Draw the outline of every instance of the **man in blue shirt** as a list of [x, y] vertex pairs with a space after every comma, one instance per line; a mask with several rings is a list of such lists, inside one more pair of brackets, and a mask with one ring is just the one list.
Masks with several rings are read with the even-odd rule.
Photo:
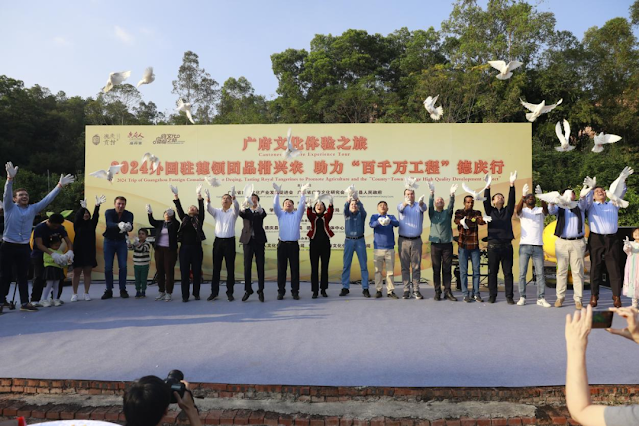
[[119, 271], [119, 285], [121, 298], [128, 298], [129, 296], [126, 290], [127, 268], [127, 259], [128, 255], [127, 242], [128, 233], [133, 230], [133, 223], [134, 217], [132, 213], [125, 209], [127, 201], [124, 196], [117, 196], [114, 201], [114, 209], [110, 209], [105, 211], [106, 229], [103, 234], [104, 240], [104, 244], [103, 248], [105, 264], [104, 268], [106, 285], [106, 290], [101, 299], [109, 299], [113, 297], [113, 272], [114, 256], [117, 255]]
[[385, 265], [386, 268], [387, 297], [398, 299], [394, 291], [394, 266], [395, 262], [394, 245], [395, 247], [394, 227], [399, 227], [399, 222], [394, 215], [388, 215], [388, 204], [384, 201], [380, 201], [377, 206], [379, 214], [372, 214], [369, 225], [374, 229], [374, 258], [375, 272], [376, 298], [382, 298], [382, 284], [383, 280], [382, 273]]
[[339, 296], [345, 296], [349, 294], [350, 280], [350, 271], [354, 253], [356, 251], [361, 271], [361, 280], [363, 291], [363, 295], [368, 298], [370, 295], [368, 288], [368, 279], [367, 260], [366, 245], [364, 237], [364, 229], [366, 216], [366, 212], [361, 202], [355, 192], [352, 199], [350, 196], [344, 206], [345, 228], [345, 241], [343, 258], [342, 289]]
[[413, 296], [418, 300], [423, 298], [419, 290], [421, 275], [422, 240], [421, 238], [423, 223], [423, 215], [427, 208], [426, 204], [423, 201], [424, 195], [416, 203], [414, 189], [405, 189], [404, 194], [404, 201], [398, 205], [399, 219], [399, 227], [398, 250], [399, 251], [403, 285], [403, 299], [410, 299], [411, 271], [412, 273]]
[[4, 192], [4, 222], [3, 243], [0, 247], [2, 262], [2, 275], [0, 289], [1, 302], [3, 306], [8, 306], [6, 298], [15, 266], [17, 275], [17, 284], [19, 288], [22, 311], [37, 311], [36, 307], [29, 303], [28, 286], [28, 273], [30, 262], [30, 243], [33, 221], [37, 213], [45, 209], [54, 199], [63, 187], [70, 183], [74, 182], [74, 177], [70, 175], [61, 175], [58, 185], [40, 202], [30, 205], [28, 191], [22, 187], [13, 191], [13, 181], [19, 169], [10, 162], [5, 165], [7, 173], [7, 179]]

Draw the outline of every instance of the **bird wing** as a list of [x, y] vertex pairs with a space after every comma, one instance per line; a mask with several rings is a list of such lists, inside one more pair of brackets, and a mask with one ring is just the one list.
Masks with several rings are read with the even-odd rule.
[[484, 188], [479, 192], [482, 192], [491, 184], [492, 180], [492, 176], [488, 174], [486, 174], [484, 178], [485, 184]]
[[192, 115], [190, 109], [189, 107], [189, 109], [185, 109], [185, 110], [187, 117], [192, 124], [195, 124], [193, 120]]
[[147, 153], [149, 152], [145, 153], [141, 160], [141, 163], [145, 163], [151, 159], [151, 153]]
[[494, 68], [501, 72], [506, 66], [506, 65], [505, 61], [497, 60], [499, 61], [488, 61], [488, 65], [489, 64]]
[[599, 143], [602, 144], [608, 144], [617, 142], [622, 139], [620, 136], [612, 134], [605, 134], [604, 133], [603, 138], [600, 139]]
[[330, 195], [326, 194], [323, 194], [319, 196], [318, 201], [319, 201], [325, 204], [326, 206], [330, 204]]
[[154, 80], [153, 67], [147, 67], [144, 72], [143, 75], [143, 80], [146, 82], [151, 82]]
[[288, 149], [292, 151], [293, 149], [291, 141], [292, 137], [292, 130], [290, 127], [287, 132], [287, 145]]
[[533, 104], [525, 102], [524, 101], [520, 99], [520, 101], [521, 105], [532, 112], [536, 112], [535, 111], [538, 105]]
[[183, 100], [183, 99], [180, 98], [178, 101], [176, 110], [180, 111], [184, 110], [185, 104]]
[[571, 130], [569, 123], [565, 118], [563, 121], [564, 130], [564, 134], [566, 142], [567, 143], [569, 143]]
[[507, 66], [507, 69], [508, 71], [512, 71], [517, 68], [523, 65], [523, 63], [518, 61], [510, 61]]
[[112, 175], [110, 176], [113, 176], [118, 173], [119, 173], [122, 166], [123, 165], [120, 164], [116, 165], [110, 166], [108, 173]]
[[565, 138], [561, 128], [561, 122], [558, 121], [556, 124], [555, 129], [556, 134], [562, 146], [566, 145], [567, 144], [567, 140]]
[[554, 204], [558, 204], [560, 193], [557, 191], [551, 191], [553, 192], [539, 194], [535, 194], [535, 196], [539, 199], [548, 203]]
[[610, 185], [609, 190], [609, 192], [619, 198], [623, 197], [622, 196], [623, 190], [623, 186], [625, 185], [621, 185], [621, 181], [622, 177], [620, 176]]
[[478, 194], [477, 193], [468, 187], [466, 183], [462, 183], [462, 187], [464, 190], [465, 191], [474, 197]]
[[561, 99], [555, 104], [548, 105], [544, 106], [541, 110], [541, 113], [547, 113], [551, 111], [551, 110], [555, 108], [562, 103], [563, 99]]
[[244, 186], [243, 192], [244, 196], [248, 198], [252, 195], [254, 191], [254, 187], [253, 184], [248, 184]]
[[211, 186], [214, 187], [218, 187], [221, 185], [220, 181], [216, 178], [211, 176], [207, 176], [203, 179]]
[[93, 172], [88, 175], [93, 176], [95, 176], [93, 177], [104, 179], [108, 179], [108, 175], [107, 171], [103, 170], [98, 170], [100, 171]]
[[433, 98], [430, 96], [428, 96], [423, 102], [426, 109], [430, 112], [430, 109], [432, 109], [433, 103]]
[[114, 72], [110, 74], [110, 78], [109, 78], [113, 85], [121, 84], [123, 82], [127, 79], [128, 79], [131, 73], [131, 71], [127, 71], [123, 72]]

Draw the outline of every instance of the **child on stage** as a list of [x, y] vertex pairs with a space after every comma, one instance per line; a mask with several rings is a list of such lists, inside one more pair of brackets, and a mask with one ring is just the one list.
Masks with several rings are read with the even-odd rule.
[[639, 290], [639, 227], [633, 230], [632, 236], [634, 241], [625, 240], [623, 250], [628, 255], [625, 267], [623, 293], [626, 296], [632, 298], [632, 307], [638, 308]]
[[[63, 266], [58, 263], [54, 259], [64, 256], [62, 251], [60, 248], [61, 244], [61, 240], [59, 236], [52, 236], [49, 243], [49, 247], [54, 253], [50, 254], [46, 252], [43, 253], [43, 261], [44, 267], [42, 279], [46, 281], [46, 286], [42, 294], [42, 299], [40, 302], [41, 307], [59, 306], [63, 304], [58, 298], [60, 281], [64, 279], [64, 275]], [[52, 290], [55, 298], [51, 302], [50, 295]], [[59, 255], [54, 257], [54, 254]], [[65, 261], [68, 258], [64, 257]]]

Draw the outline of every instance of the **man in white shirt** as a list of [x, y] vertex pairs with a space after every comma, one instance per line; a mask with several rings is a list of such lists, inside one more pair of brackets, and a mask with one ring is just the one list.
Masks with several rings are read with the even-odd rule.
[[537, 305], [545, 307], [552, 307], [545, 299], [545, 283], [544, 264], [543, 241], [544, 220], [548, 213], [548, 207], [546, 202], [542, 200], [542, 207], [535, 207], [536, 201], [535, 196], [529, 192], [528, 183], [523, 186], [523, 193], [521, 199], [515, 208], [515, 213], [520, 218], [521, 234], [519, 250], [519, 288], [520, 298], [516, 305], [522, 306], [526, 304], [526, 296], [527, 272], [529, 260], [532, 259], [534, 268], [535, 280], [537, 287]]
[[234, 290], [235, 278], [234, 270], [236, 253], [235, 246], [235, 226], [240, 210], [238, 202], [236, 200], [234, 186], [230, 194], [225, 194], [222, 198], [222, 208], [213, 208], [210, 203], [210, 198], [207, 198], [207, 211], [216, 219], [215, 228], [215, 239], [213, 247], [213, 261], [212, 292], [209, 300], [215, 299], [219, 293], [219, 284], [222, 265], [222, 261], [225, 260], [227, 272], [227, 295], [229, 302], [234, 300], [233, 294]]

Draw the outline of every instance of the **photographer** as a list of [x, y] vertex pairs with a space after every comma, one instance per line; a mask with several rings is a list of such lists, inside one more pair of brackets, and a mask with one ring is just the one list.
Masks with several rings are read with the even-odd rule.
[[[565, 333], [567, 348], [566, 404], [572, 418], [584, 426], [610, 426], [614, 425], [618, 426], [635, 425], [639, 424], [639, 405], [627, 406], [611, 406], [595, 405], [591, 403], [586, 367], [586, 352], [588, 337], [592, 327], [592, 308], [589, 304], [586, 309], [576, 312], [573, 317], [567, 314]], [[627, 322], [627, 327], [623, 329], [605, 329], [610, 333], [622, 336], [639, 344], [639, 310], [632, 308], [611, 308], [610, 310], [625, 318]]]
[[[168, 409], [171, 402], [171, 386], [157, 376], [145, 376], [136, 381], [128, 388], [123, 397], [123, 409], [126, 420], [126, 426], [154, 426], [162, 424], [162, 418], [168, 413]], [[178, 405], [186, 415], [191, 426], [201, 426], [198, 412], [195, 406], [188, 382], [182, 381], [186, 390], [181, 398], [178, 392], [173, 391], [173, 396]]]

